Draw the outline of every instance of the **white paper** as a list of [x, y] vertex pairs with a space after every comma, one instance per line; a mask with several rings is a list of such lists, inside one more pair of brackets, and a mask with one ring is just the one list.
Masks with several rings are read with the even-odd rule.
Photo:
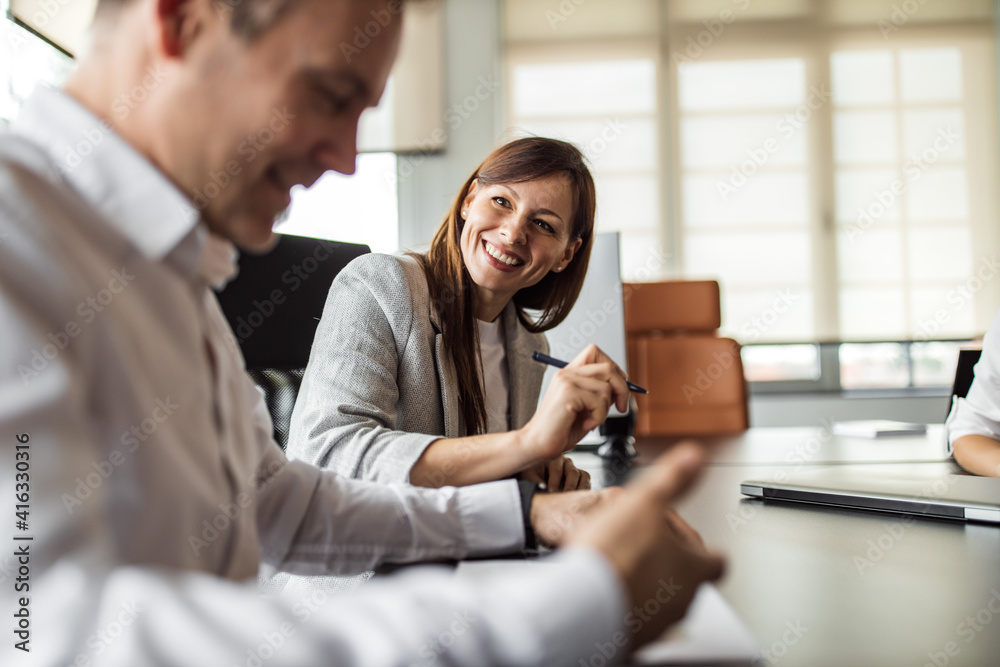
[[[659, 665], [703, 663], [749, 663], [761, 655], [761, 646], [742, 621], [714, 586], [710, 584], [702, 584], [684, 618], [680, 623], [667, 630], [660, 639], [646, 646], [632, 656], [630, 664]], [[530, 567], [550, 567], [549, 563], [543, 559], [530, 561], [502, 560], [464, 561], [459, 563], [455, 576], [473, 580], [508, 572], [512, 569]]]
[[761, 645], [714, 586], [710, 584], [703, 584], [696, 595], [686, 616], [681, 623], [670, 629], [658, 640], [642, 648], [631, 658], [635, 664], [652, 665], [731, 662], [750, 662], [761, 655]]

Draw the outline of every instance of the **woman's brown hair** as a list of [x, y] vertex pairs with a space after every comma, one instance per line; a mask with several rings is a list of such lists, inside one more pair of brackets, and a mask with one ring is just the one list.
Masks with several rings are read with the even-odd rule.
[[[486, 428], [485, 399], [480, 381], [479, 338], [475, 315], [476, 290], [463, 260], [460, 244], [463, 222], [460, 212], [473, 181], [477, 181], [480, 187], [496, 184], [522, 183], [560, 174], [566, 176], [573, 191], [574, 211], [571, 224], [571, 238], [583, 241], [571, 261], [561, 273], [550, 272], [537, 283], [519, 290], [513, 297], [519, 320], [531, 332], [543, 332], [556, 326], [566, 318], [579, 295], [587, 270], [592, 246], [596, 201], [595, 184], [582, 154], [573, 144], [549, 138], [531, 137], [513, 141], [495, 149], [468, 178], [434, 237], [427, 253], [415, 256], [422, 264], [429, 286], [432, 303], [439, 316], [445, 350], [452, 358], [458, 379], [460, 401], [467, 432], [471, 434], [484, 433]], [[528, 310], [538, 313], [533, 317], [526, 314]]]

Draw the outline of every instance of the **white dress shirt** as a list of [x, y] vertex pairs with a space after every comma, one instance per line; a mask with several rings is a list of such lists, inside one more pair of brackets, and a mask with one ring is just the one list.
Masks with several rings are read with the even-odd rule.
[[[271, 437], [271, 425], [260, 395], [244, 374], [242, 358], [209, 285], [228, 274], [234, 254], [226, 242], [211, 239], [188, 200], [140, 154], [64, 93], [42, 89], [30, 99], [9, 133], [0, 134], [0, 443], [0, 496], [8, 509], [0, 549], [0, 616], [6, 619], [0, 656], [2, 665], [246, 665], [577, 664], [623, 625], [623, 590], [605, 559], [585, 549], [563, 552], [558, 574], [525, 565], [523, 576], [474, 589], [443, 573], [423, 570], [368, 585], [349, 596], [293, 601], [261, 599], [253, 583], [258, 573], [350, 574], [384, 563], [496, 554], [522, 547], [523, 531], [517, 483], [506, 481], [460, 489], [432, 490], [353, 481], [286, 458]], [[17, 529], [14, 514], [16, 445], [24, 433], [28, 440], [28, 530]], [[30, 654], [17, 649], [15, 613], [25, 606], [30, 616]], [[20, 561], [12, 552], [28, 548], [29, 590], [17, 592]]]
[[974, 369], [974, 379], [966, 398], [953, 398], [952, 408], [945, 422], [948, 450], [951, 454], [954, 440], [965, 435], [979, 434], [1000, 440], [1000, 312], [998, 312], [984, 337], [982, 354]]

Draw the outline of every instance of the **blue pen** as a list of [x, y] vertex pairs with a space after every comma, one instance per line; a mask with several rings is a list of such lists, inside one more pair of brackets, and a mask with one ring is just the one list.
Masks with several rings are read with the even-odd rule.
[[[539, 362], [559, 368], [563, 368], [567, 366], [568, 362], [557, 359], [534, 350], [532, 353], [532, 359]], [[627, 386], [632, 392], [644, 394], [648, 394], [647, 390], [630, 382], [626, 381]]]

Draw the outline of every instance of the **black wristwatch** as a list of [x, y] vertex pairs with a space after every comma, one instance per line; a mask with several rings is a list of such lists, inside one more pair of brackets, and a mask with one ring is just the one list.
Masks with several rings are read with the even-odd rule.
[[525, 550], [537, 550], [539, 546], [535, 532], [530, 520], [531, 508], [535, 493], [539, 491], [540, 485], [534, 482], [519, 480], [518, 483], [520, 493], [525, 534]]

